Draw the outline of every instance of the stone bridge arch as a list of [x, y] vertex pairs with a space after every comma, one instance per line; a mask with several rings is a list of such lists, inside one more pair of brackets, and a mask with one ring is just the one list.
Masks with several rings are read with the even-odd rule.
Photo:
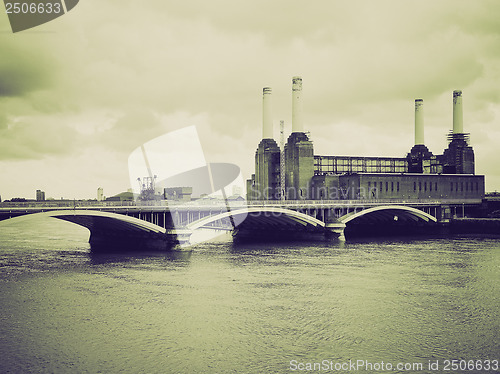
[[241, 224], [267, 225], [278, 227], [285, 225], [308, 227], [306, 226], [317, 227], [325, 227], [325, 223], [309, 215], [289, 209], [277, 207], [250, 207], [221, 213], [202, 218], [187, 225], [185, 229], [194, 230], [203, 227], [209, 227], [210, 224], [223, 219], [232, 217], [237, 219], [241, 222], [235, 226], [238, 226]]
[[347, 214], [337, 219], [345, 225], [344, 234], [347, 238], [353, 237], [374, 236], [392, 236], [411, 235], [432, 232], [438, 228], [437, 219], [431, 215], [425, 212], [415, 208], [407, 206], [389, 205], [384, 205], [356, 211]]
[[229, 228], [233, 230], [233, 235], [235, 239], [256, 238], [268, 239], [279, 238], [284, 238], [309, 237], [318, 234], [324, 235], [325, 231], [325, 223], [317, 219], [306, 214], [285, 208], [264, 206], [265, 207], [249, 207], [222, 213], [202, 218], [187, 225], [186, 229], [192, 232], [201, 228], [210, 228], [211, 224], [224, 219], [231, 219], [238, 223]]
[[89, 242], [93, 250], [101, 251], [160, 250], [167, 250], [172, 248], [177, 242], [175, 233], [152, 223], [136, 218], [121, 214], [91, 210], [57, 210], [46, 212], [32, 214], [47, 216], [74, 223], [87, 228], [90, 232]]
[[357, 219], [370, 215], [369, 219], [376, 220], [384, 220], [391, 216], [393, 220], [405, 219], [406, 220], [410, 220], [416, 222], [437, 222], [437, 219], [431, 215], [421, 210], [409, 206], [387, 205], [382, 206], [378, 206], [349, 213], [339, 218], [339, 221], [346, 224]]

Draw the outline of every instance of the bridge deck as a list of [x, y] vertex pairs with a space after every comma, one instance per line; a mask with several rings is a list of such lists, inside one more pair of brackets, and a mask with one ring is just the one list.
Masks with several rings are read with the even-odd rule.
[[[227, 207], [225, 201], [213, 201], [200, 203], [199, 201], [194, 201], [185, 203], [175, 202], [168, 202], [165, 200], [145, 203], [137, 202], [102, 202], [99, 204], [82, 201], [77, 201], [73, 203], [52, 201], [34, 202], [0, 202], [0, 212], [27, 212], [32, 213], [36, 211], [61, 210], [83, 210], [87, 209], [109, 211], [117, 210], [124, 211], [160, 211], [173, 209], [180, 210], [208, 210]], [[312, 208], [361, 207], [383, 205], [435, 206], [440, 205], [477, 205], [482, 203], [482, 199], [367, 199], [360, 199], [356, 200], [292, 200], [278, 201], [274, 200], [260, 201], [247, 201], [229, 202], [230, 208], [235, 208], [249, 206], [270, 206]]]

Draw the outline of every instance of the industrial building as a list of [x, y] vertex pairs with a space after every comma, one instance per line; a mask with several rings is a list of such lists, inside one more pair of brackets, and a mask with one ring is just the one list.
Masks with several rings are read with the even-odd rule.
[[193, 192], [193, 188], [191, 187], [169, 187], [164, 189], [163, 197], [167, 200], [172, 201], [181, 201], [186, 202], [191, 201], [191, 196]]
[[281, 148], [273, 138], [272, 89], [268, 87], [263, 89], [263, 137], [255, 153], [255, 173], [247, 182], [247, 200], [302, 200], [307, 199], [322, 200], [375, 199], [472, 199], [483, 198], [485, 189], [484, 176], [475, 174], [474, 151], [469, 144], [469, 134], [463, 131], [462, 91], [453, 91], [453, 128], [448, 137], [449, 144], [442, 154], [433, 154], [424, 143], [423, 99], [415, 99], [415, 144], [405, 157], [369, 157], [325, 155], [315, 155], [313, 144], [304, 128], [302, 105], [302, 79], [295, 76], [292, 80], [292, 132]]

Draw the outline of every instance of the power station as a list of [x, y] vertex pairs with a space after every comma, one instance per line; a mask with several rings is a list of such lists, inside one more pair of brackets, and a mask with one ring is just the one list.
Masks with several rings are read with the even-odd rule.
[[[272, 89], [266, 86], [263, 90], [263, 137], [258, 146], [255, 155], [255, 173], [247, 182], [247, 200], [338, 200], [361, 199], [479, 199], [484, 198], [485, 188], [484, 175], [475, 175], [474, 150], [469, 144], [469, 134], [463, 131], [462, 91], [453, 91], [453, 128], [448, 136], [449, 144], [442, 154], [434, 155], [426, 146], [424, 140], [424, 112], [423, 99], [415, 99], [415, 142], [409, 153], [404, 157], [371, 157], [323, 155], [315, 155], [313, 144], [304, 128], [302, 104], [302, 78], [292, 77], [292, 132], [281, 151], [273, 136]], [[280, 152], [284, 152], [284, 156], [280, 163]]]

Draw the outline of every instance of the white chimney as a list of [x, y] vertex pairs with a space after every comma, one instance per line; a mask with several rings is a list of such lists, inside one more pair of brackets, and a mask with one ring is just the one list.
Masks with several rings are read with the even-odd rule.
[[415, 99], [415, 145], [424, 145], [424, 122], [423, 103], [423, 99]]
[[271, 100], [272, 90], [270, 87], [264, 87], [263, 90], [263, 139], [273, 139], [273, 120]]
[[292, 132], [304, 132], [303, 120], [302, 101], [302, 77], [293, 77], [292, 80]]
[[456, 134], [462, 134], [463, 132], [463, 121], [462, 98], [462, 91], [460, 90], [457, 90], [453, 91], [453, 133]]

